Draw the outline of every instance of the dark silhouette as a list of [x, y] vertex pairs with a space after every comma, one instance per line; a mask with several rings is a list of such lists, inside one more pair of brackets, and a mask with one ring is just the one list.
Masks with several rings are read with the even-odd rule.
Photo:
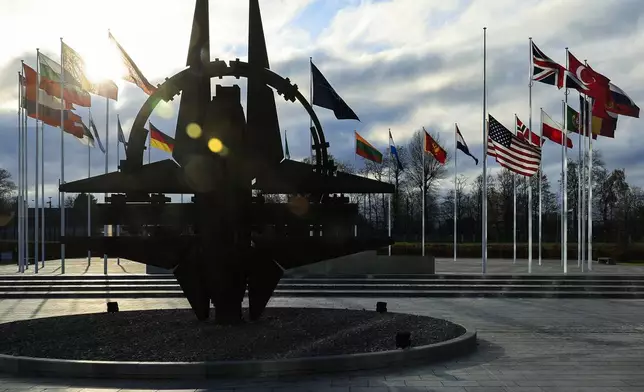
[[[242, 322], [242, 300], [248, 286], [250, 319], [257, 319], [262, 313], [285, 269], [389, 245], [390, 238], [359, 238], [353, 230], [358, 221], [358, 207], [341, 194], [348, 193], [393, 193], [393, 185], [338, 171], [327, 151], [329, 145], [311, 105], [291, 82], [270, 71], [258, 1], [250, 0], [249, 23], [249, 62], [210, 60], [209, 39], [208, 0], [197, 0], [186, 69], [166, 80], [147, 100], [137, 115], [129, 137], [126, 159], [120, 162], [120, 171], [65, 184], [60, 189], [65, 192], [113, 193], [100, 215], [106, 224], [120, 224], [128, 226], [130, 237], [62, 238], [71, 253], [91, 249], [94, 253], [127, 258], [163, 268], [172, 269], [198, 318], [208, 319], [210, 302], [214, 303], [216, 323], [231, 324]], [[272, 88], [287, 100], [300, 103], [309, 114], [314, 125], [311, 130], [315, 160], [313, 165], [284, 159], [274, 95]], [[160, 100], [167, 101], [182, 92], [175, 137], [173, 159], [143, 165], [143, 158], [147, 131], [144, 127], [151, 113]], [[246, 77], [248, 81], [247, 112], [245, 117], [240, 101], [240, 86], [216, 86], [215, 95], [211, 97], [210, 78], [223, 76]], [[165, 194], [194, 194], [191, 204], [171, 204]], [[286, 203], [266, 203], [263, 194], [291, 195]]]

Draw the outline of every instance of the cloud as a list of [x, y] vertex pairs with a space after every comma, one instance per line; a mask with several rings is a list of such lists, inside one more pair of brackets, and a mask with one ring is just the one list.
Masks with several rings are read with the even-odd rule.
[[[397, 143], [405, 145], [414, 131], [424, 127], [440, 134], [445, 148], [453, 152], [453, 125], [456, 121], [473, 154], [481, 158], [483, 138], [483, 26], [487, 26], [487, 69], [486, 78], [488, 111], [512, 130], [515, 112], [524, 123], [529, 124], [529, 36], [548, 56], [565, 65], [565, 47], [609, 77], [641, 105], [644, 99], [644, 69], [640, 61], [644, 50], [644, 9], [638, 0], [624, 0], [616, 2], [573, 0], [564, 2], [557, 0], [455, 0], [433, 1], [401, 0], [378, 1], [266, 0], [261, 3], [271, 68], [299, 85], [304, 96], [309, 97], [309, 56], [363, 122], [336, 120], [330, 110], [315, 107], [331, 146], [331, 151], [337, 158], [353, 162], [353, 133], [355, 129], [383, 151], [386, 146], [390, 128]], [[20, 39], [12, 40], [0, 57], [0, 129], [7, 142], [0, 148], [2, 165], [13, 171], [14, 142], [16, 85], [15, 77], [21, 57], [33, 65], [33, 51], [37, 45], [48, 54], [58, 53], [59, 36], [82, 53], [95, 54], [94, 44], [104, 40], [108, 27], [154, 84], [184, 67], [194, 3], [167, 1], [127, 1], [98, 2], [94, 8], [80, 7], [80, 0], [69, 0], [55, 6], [28, 1], [16, 2], [1, 16], [0, 33], [6, 36], [25, 30]], [[211, 2], [211, 58], [246, 59], [247, 4], [244, 0]], [[636, 169], [644, 149], [640, 144], [641, 120], [621, 117], [615, 140], [600, 138], [593, 147], [601, 150], [609, 169], [626, 167], [629, 181], [644, 187], [644, 171]], [[287, 129], [292, 157], [309, 155], [308, 117], [301, 107], [277, 97], [281, 129]], [[536, 82], [532, 89], [532, 129], [538, 133], [540, 107], [561, 122], [563, 91]], [[124, 83], [118, 103], [110, 109], [119, 113], [126, 134], [146, 96], [132, 84]], [[86, 177], [87, 155], [80, 144], [67, 136], [66, 180]], [[553, 182], [558, 178], [562, 150], [550, 142], [544, 148], [544, 169]], [[173, 135], [177, 101], [168, 106], [166, 116], [154, 115], [153, 123]], [[78, 17], [78, 24], [50, 24], [70, 8], [87, 10], [87, 17]], [[47, 179], [55, 185], [59, 172], [59, 146], [48, 158]], [[102, 133], [105, 127], [104, 100], [98, 99], [92, 114]], [[110, 168], [115, 168], [116, 120], [110, 119]], [[482, 168], [460, 159], [459, 172], [474, 178]], [[102, 154], [93, 153], [92, 173], [104, 171]], [[29, 19], [34, 28], [19, 30], [17, 21]], [[240, 84], [245, 92], [245, 81], [226, 79], [212, 83]], [[31, 19], [36, 6], [51, 15]], [[569, 95], [571, 106], [578, 107], [576, 92]], [[153, 161], [167, 156], [160, 151], [153, 151]], [[47, 140], [58, 147], [59, 132]], [[487, 167], [498, 171], [498, 164], [490, 160]], [[577, 158], [576, 146], [569, 154]]]

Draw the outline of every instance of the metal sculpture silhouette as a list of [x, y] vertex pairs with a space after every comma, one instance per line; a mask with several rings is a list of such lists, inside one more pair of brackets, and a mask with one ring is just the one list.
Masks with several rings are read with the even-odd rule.
[[[65, 192], [111, 193], [105, 204], [100, 205], [103, 224], [120, 224], [128, 228], [130, 235], [121, 237], [67, 237], [62, 239], [67, 245], [68, 253], [90, 249], [94, 253], [126, 258], [172, 270], [199, 320], [209, 318], [210, 302], [214, 305], [216, 323], [233, 324], [242, 321], [242, 301], [248, 287], [249, 313], [251, 320], [259, 318], [286, 269], [388, 245], [389, 238], [359, 238], [354, 230], [358, 220], [358, 207], [342, 195], [346, 193], [393, 193], [392, 185], [338, 171], [327, 152], [328, 146], [320, 123], [311, 106], [293, 83], [270, 70], [258, 0], [249, 0], [249, 62], [210, 60], [209, 39], [209, 9], [207, 0], [197, 0], [194, 16], [186, 69], [165, 80], [143, 105], [136, 118], [129, 137], [126, 159], [120, 162], [120, 171], [64, 184], [59, 188]], [[312, 118], [311, 134], [316, 158], [313, 165], [284, 159], [273, 89], [287, 100], [300, 103]], [[181, 97], [175, 134], [174, 158], [145, 165], [143, 161], [147, 131], [144, 126], [158, 102], [171, 100], [180, 93]], [[210, 78], [224, 76], [248, 79], [246, 118], [240, 102], [240, 86], [216, 86], [215, 95], [211, 97]], [[171, 203], [166, 194], [193, 194], [192, 203]], [[265, 200], [264, 194], [291, 195], [286, 203], [270, 203]]]

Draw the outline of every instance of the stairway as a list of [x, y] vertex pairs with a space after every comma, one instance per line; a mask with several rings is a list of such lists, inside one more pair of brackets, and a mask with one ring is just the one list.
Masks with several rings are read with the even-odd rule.
[[[614, 275], [476, 275], [439, 274], [435, 275], [389, 275], [326, 277], [288, 277], [282, 279], [275, 292], [276, 297], [470, 297], [553, 298], [602, 298], [633, 299], [644, 298], [644, 275], [626, 276]], [[62, 275], [0, 275], [0, 299], [53, 298], [178, 298], [185, 297], [173, 275], [84, 275], [80, 276]]]

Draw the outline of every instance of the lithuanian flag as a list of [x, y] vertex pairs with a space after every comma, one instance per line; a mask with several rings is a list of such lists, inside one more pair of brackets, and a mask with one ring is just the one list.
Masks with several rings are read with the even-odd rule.
[[165, 134], [159, 130], [150, 122], [150, 146], [162, 150], [169, 153], [172, 153], [174, 146], [175, 142], [173, 138]]
[[357, 131], [354, 131], [356, 140], [356, 154], [364, 158], [377, 163], [382, 163], [383, 154], [379, 151], [357, 133]]

